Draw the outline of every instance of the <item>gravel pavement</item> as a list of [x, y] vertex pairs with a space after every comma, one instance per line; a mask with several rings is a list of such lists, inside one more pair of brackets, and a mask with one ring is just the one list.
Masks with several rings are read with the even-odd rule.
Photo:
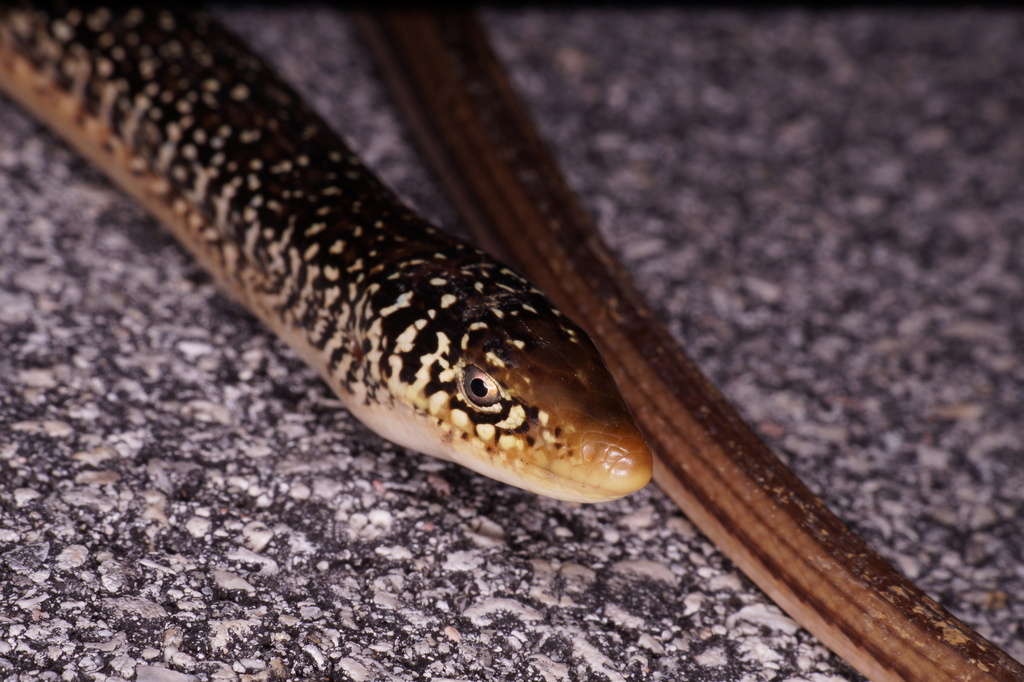
[[[862, 678], [771, 604], [653, 487], [618, 502], [584, 507], [540, 498], [394, 447], [352, 420], [312, 372], [215, 286], [164, 231], [51, 135], [0, 99], [0, 680], [574, 680], [857, 680]], [[577, 191], [620, 257], [678, 338], [760, 433], [831, 508], [930, 594], [1019, 659], [1024, 659], [1024, 39], [1024, 13], [619, 10], [487, 12], [495, 44]], [[222, 9], [224, 19], [282, 72], [392, 185], [429, 216], [456, 226], [342, 14], [324, 8]]]

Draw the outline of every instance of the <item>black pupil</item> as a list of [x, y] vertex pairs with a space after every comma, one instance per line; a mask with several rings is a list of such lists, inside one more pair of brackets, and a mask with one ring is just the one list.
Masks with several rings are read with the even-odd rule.
[[469, 389], [471, 393], [478, 398], [486, 398], [489, 393], [489, 388], [486, 382], [480, 378], [475, 378], [470, 381]]

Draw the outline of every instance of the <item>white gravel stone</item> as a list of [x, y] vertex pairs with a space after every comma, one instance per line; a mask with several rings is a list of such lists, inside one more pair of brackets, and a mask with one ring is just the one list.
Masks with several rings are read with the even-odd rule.
[[306, 484], [300, 482], [292, 485], [289, 489], [289, 495], [294, 499], [300, 501], [308, 500], [313, 492]]
[[194, 537], [201, 538], [207, 535], [210, 531], [212, 524], [210, 519], [197, 516], [193, 516], [188, 519], [185, 524], [185, 529]]
[[658, 562], [646, 560], [630, 560], [614, 563], [613, 568], [616, 572], [637, 577], [662, 581], [673, 585], [679, 583], [679, 577], [667, 566]]
[[25, 505], [41, 497], [41, 494], [36, 490], [29, 488], [18, 488], [13, 491], [13, 496], [15, 504], [20, 507]]
[[226, 590], [237, 590], [251, 593], [255, 593], [255, 588], [248, 581], [234, 573], [220, 570], [214, 570], [212, 574], [215, 582], [218, 586]]
[[196, 682], [197, 678], [191, 675], [179, 672], [160, 666], [139, 666], [136, 670], [135, 682]]
[[243, 527], [243, 536], [247, 547], [255, 552], [262, 552], [274, 537], [274, 531], [262, 522], [255, 521], [247, 524]]
[[157, 620], [167, 618], [169, 614], [163, 606], [152, 601], [139, 598], [125, 597], [123, 598], [108, 598], [103, 600], [103, 604], [120, 617], [134, 615], [149, 620]]

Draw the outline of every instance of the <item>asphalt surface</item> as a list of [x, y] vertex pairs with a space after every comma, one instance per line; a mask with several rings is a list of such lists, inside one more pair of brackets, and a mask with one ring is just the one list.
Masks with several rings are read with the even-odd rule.
[[[653, 487], [618, 502], [587, 507], [545, 500], [389, 445], [352, 420], [293, 354], [222, 294], [162, 229], [63, 145], [3, 99], [0, 118], [0, 679], [185, 681], [297, 678], [344, 680], [856, 680], [860, 677], [771, 604]], [[1020, 660], [1024, 655], [1024, 243], [1024, 15], [1000, 12], [615, 11], [487, 12], [494, 42], [570, 179], [607, 238], [677, 337], [759, 432], [832, 509], [931, 595]], [[431, 218], [457, 223], [419, 159], [344, 16], [328, 9], [258, 7], [220, 14], [287, 77], [390, 183]]]

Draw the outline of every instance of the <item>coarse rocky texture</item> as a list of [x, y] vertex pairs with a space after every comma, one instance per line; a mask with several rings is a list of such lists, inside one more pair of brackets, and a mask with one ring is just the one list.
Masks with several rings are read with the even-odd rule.
[[[68, 150], [4, 101], [0, 105], [0, 666], [0, 679], [180, 680], [293, 678], [375, 680], [843, 680], [860, 678], [775, 608], [653, 488], [615, 503], [584, 507], [541, 499], [388, 445], [348, 418], [322, 384], [244, 311], [226, 299], [163, 231]], [[1024, 446], [1024, 235], [1020, 186], [1024, 173], [1024, 16], [1010, 13], [600, 11], [488, 13], [496, 45], [578, 192], [617, 251], [677, 336], [767, 440], [836, 512], [922, 587], [1017, 658], [1024, 658], [1024, 470], [1018, 465]], [[400, 191], [431, 216], [452, 222], [342, 16], [324, 10], [265, 7], [222, 12]]]

